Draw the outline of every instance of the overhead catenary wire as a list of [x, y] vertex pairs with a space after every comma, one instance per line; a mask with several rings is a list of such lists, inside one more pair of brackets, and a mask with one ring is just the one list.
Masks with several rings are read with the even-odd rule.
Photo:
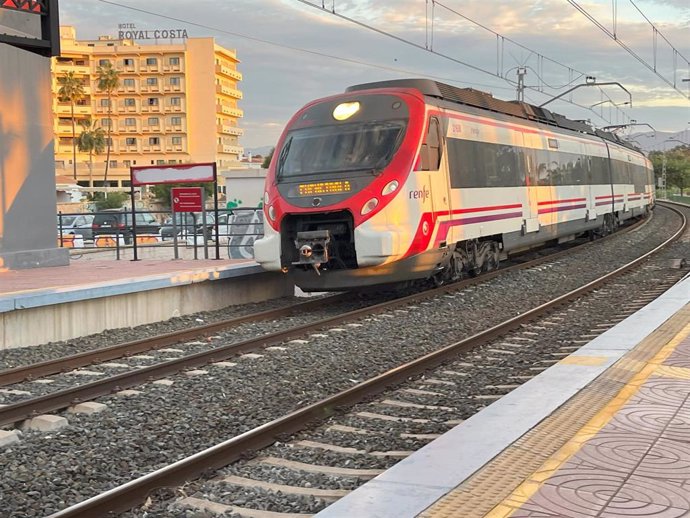
[[[420, 75], [428, 78], [457, 84], [479, 86], [502, 90], [513, 90], [508, 88], [492, 85], [463, 81], [452, 78], [444, 77], [378, 64], [285, 44], [217, 27], [207, 24], [192, 21], [138, 7], [120, 3], [112, 0], [97, 0], [100, 2], [151, 16], [169, 20], [252, 41], [289, 50], [337, 60], [356, 65], [370, 67], [408, 75]], [[445, 54], [433, 50], [433, 42], [434, 22], [433, 17], [436, 0], [431, 0], [431, 10], [432, 18], [430, 23], [429, 48], [410, 41], [336, 12], [335, 1], [333, 0], [329, 9], [323, 1], [316, 4], [306, 0], [296, 0], [301, 3], [333, 15], [362, 27], [434, 55], [451, 61], [474, 70], [506, 81], [506, 78], [492, 72]], [[563, 101], [578, 107], [588, 110], [587, 106], [565, 99]], [[542, 93], [543, 89], [527, 87], [534, 91]], [[600, 89], [602, 94], [608, 98], [607, 94]], [[543, 60], [545, 56], [539, 55], [539, 59]], [[573, 70], [572, 68], [559, 63], [566, 68]], [[523, 46], [527, 50], [532, 50]]]
[[[619, 38], [615, 28], [613, 32], [600, 22], [590, 13], [585, 8], [581, 6], [574, 0], [567, 0], [571, 5], [616, 43], [625, 50], [640, 63], [658, 77], [665, 83], [686, 98], [690, 97], [680, 90], [677, 85], [675, 79], [671, 81], [657, 71], [655, 66], [649, 63]], [[669, 44], [673, 50], [674, 70], [674, 77], [676, 72], [676, 61], [678, 56], [682, 56], [673, 45]], [[683, 57], [683, 59], [690, 69], [690, 61]], [[653, 26], [657, 33], [658, 35], [658, 30]]]
[[[147, 15], [169, 20], [188, 25], [205, 29], [211, 31], [276, 47], [282, 50], [287, 50], [304, 53], [357, 65], [371, 67], [409, 75], [419, 74], [419, 72], [350, 58], [281, 43], [236, 32], [202, 23], [192, 21], [117, 2], [112, 0], [96, 0], [102, 3], [107, 4], [141, 13]], [[502, 87], [497, 87], [487, 84], [472, 82], [462, 81], [455, 78], [426, 74], [421, 74], [428, 78], [459, 84], [469, 85], [506, 90], [512, 90], [512, 88]], [[331, 12], [327, 7], [324, 11]]]
[[[449, 9], [437, 0], [431, 0], [432, 13], [431, 26], [431, 33], [429, 36], [430, 43], [429, 48], [409, 40], [346, 15], [340, 12], [326, 10], [309, 0], [295, 0], [298, 2], [318, 10], [324, 11], [332, 15], [366, 29], [395, 40], [410, 46], [467, 67], [478, 72], [490, 75], [506, 81], [508, 80], [502, 75], [472, 64], [449, 55], [445, 54], [433, 49], [433, 30], [434, 24], [433, 13], [434, 6], [437, 5]], [[563, 67], [569, 70], [575, 70], [570, 67], [550, 58], [548, 58], [525, 46], [515, 43], [515, 44], [528, 51], [533, 52], [539, 56], [543, 67], [543, 60], [546, 59]], [[477, 25], [489, 31], [498, 38], [504, 38], [502, 35], [485, 27], [478, 23]], [[563, 101], [587, 110], [586, 106], [564, 99]], [[539, 88], [529, 87], [525, 87], [538, 92], [543, 92]], [[460, 15], [472, 23], [477, 23], [463, 15]], [[603, 95], [610, 99], [606, 93], [600, 88]], [[586, 73], [575, 71], [584, 75]]]

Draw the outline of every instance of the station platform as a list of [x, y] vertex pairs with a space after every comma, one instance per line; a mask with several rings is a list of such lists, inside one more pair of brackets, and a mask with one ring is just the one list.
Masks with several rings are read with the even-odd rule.
[[690, 517], [690, 275], [651, 303], [567, 357], [319, 513], [318, 518], [382, 517], [399, 518], [519, 518], [642, 517], [669, 518]]
[[72, 338], [105, 330], [154, 322], [189, 313], [217, 309], [230, 305], [259, 301], [292, 294], [293, 288], [284, 275], [265, 272], [255, 261], [236, 259], [215, 260], [101, 260], [83, 261], [73, 260], [69, 266], [15, 270], [0, 270], [0, 349], [30, 345]]

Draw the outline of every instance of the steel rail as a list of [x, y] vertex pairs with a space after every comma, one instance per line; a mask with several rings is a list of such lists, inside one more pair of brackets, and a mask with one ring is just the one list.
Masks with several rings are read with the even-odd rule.
[[71, 370], [95, 363], [103, 362], [168, 346], [222, 331], [244, 323], [283, 317], [297, 312], [321, 307], [325, 304], [347, 300], [346, 294], [338, 294], [285, 307], [242, 316], [204, 325], [128, 342], [64, 357], [0, 371], [0, 387], [38, 378]]
[[[234, 318], [204, 325], [128, 342], [68, 356], [4, 370], [0, 372], [0, 387], [6, 386], [72, 370], [96, 363], [108, 361], [144, 352], [174, 345], [178, 343], [211, 334], [237, 326], [244, 323], [277, 318], [318, 307], [350, 298], [350, 294], [345, 293], [289, 306]], [[458, 283], [451, 284], [425, 292], [431, 297], [452, 287], [453, 290], [465, 287], [470, 284], [489, 280], [497, 275], [519, 267], [526, 268], [540, 263], [529, 262], [501, 269], [497, 272], [491, 272], [483, 275], [478, 279], [467, 279]], [[572, 248], [534, 260], [537, 261], [546, 261], [555, 259], [571, 251]], [[405, 298], [395, 299], [406, 303], [423, 294], [414, 294]], [[642, 220], [625, 228], [625, 232], [634, 229], [648, 220]], [[612, 234], [603, 239], [608, 239], [617, 234]], [[393, 304], [397, 301], [388, 301]]]
[[[114, 376], [0, 407], [0, 426], [12, 424], [48, 412], [60, 410], [84, 401], [89, 400], [173, 374], [188, 368], [192, 368], [227, 359], [242, 353], [246, 353], [287, 341], [321, 329], [326, 326], [339, 324], [368, 315], [457, 290], [484, 282], [511, 271], [530, 268], [543, 263], [551, 261], [572, 251], [569, 249], [484, 274], [478, 277], [468, 279], [352, 311], [307, 324], [292, 327], [285, 330], [267, 334], [250, 339], [130, 371]], [[645, 220], [626, 228], [630, 230]], [[310, 302], [323, 304], [323, 299]], [[352, 296], [343, 293], [342, 297]]]
[[151, 492], [162, 487], [179, 485], [189, 479], [197, 477], [207, 470], [221, 468], [241, 458], [247, 451], [256, 450], [270, 445], [280, 436], [300, 431], [312, 422], [322, 420], [337, 412], [339, 408], [352, 405], [439, 365], [460, 353], [486, 343], [554, 309], [595, 289], [639, 264], [680, 237], [687, 227], [687, 220], [682, 213], [670, 207], [673, 211], [681, 215], [682, 223], [680, 228], [671, 238], [640, 257], [593, 281], [491, 328], [388, 371], [348, 389], [277, 419], [155, 471], [53, 514], [47, 518], [99, 518], [108, 513], [123, 512], [144, 501]]

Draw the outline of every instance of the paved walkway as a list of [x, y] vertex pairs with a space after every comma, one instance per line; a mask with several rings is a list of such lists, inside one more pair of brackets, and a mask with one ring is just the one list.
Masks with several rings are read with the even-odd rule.
[[94, 260], [88, 261], [72, 260], [69, 266], [59, 267], [0, 271], [0, 295], [14, 295], [39, 290], [75, 287], [134, 279], [191, 272], [210, 272], [223, 270], [236, 265], [255, 265], [253, 260], [222, 259], [220, 260], [143, 260], [138, 261], [124, 260], [117, 261], [109, 260]]
[[[690, 324], [688, 324], [633, 378], [612, 402], [603, 409], [562, 448], [500, 505], [486, 516], [492, 518], [599, 517], [642, 517], [677, 518], [690, 516]], [[685, 321], [690, 320], [690, 311], [685, 309]]]

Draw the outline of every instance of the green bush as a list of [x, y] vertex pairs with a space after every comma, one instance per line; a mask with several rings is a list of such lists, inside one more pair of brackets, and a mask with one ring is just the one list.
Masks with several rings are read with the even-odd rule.
[[94, 192], [91, 198], [94, 202], [97, 210], [114, 209], [121, 208], [130, 197], [129, 193], [119, 192], [110, 192], [106, 198], [103, 192]]

